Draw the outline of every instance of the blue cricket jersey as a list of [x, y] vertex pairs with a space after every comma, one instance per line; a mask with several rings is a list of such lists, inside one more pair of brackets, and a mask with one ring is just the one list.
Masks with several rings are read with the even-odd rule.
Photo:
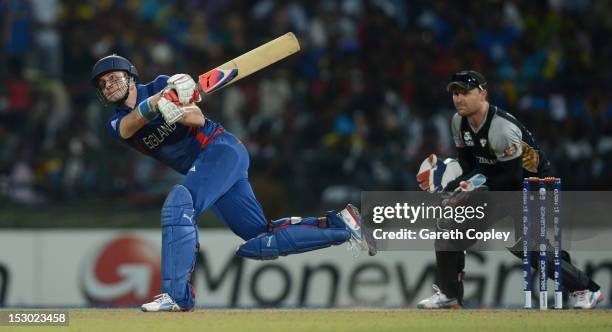
[[[115, 138], [133, 148], [158, 160], [182, 174], [186, 174], [193, 163], [213, 138], [224, 131], [223, 127], [207, 118], [203, 127], [192, 128], [178, 123], [170, 125], [166, 123], [161, 116], [145, 125], [130, 138], [124, 139], [120, 136], [119, 125], [123, 117], [132, 112], [132, 108], [123, 105], [116, 108], [114, 113], [107, 122], [107, 128]], [[169, 77], [165, 75], [161, 75], [148, 84], [137, 84], [137, 105], [144, 100], [165, 88]]]

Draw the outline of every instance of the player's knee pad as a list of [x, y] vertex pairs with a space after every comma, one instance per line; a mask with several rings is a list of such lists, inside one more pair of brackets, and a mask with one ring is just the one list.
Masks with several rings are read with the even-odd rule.
[[162, 292], [168, 293], [183, 309], [191, 309], [194, 305], [194, 298], [189, 284], [190, 274], [194, 270], [198, 237], [197, 226], [195, 222], [195, 212], [192, 197], [187, 188], [181, 185], [176, 185], [171, 190], [162, 208], [161, 216], [162, 232]]
[[295, 224], [290, 223], [283, 227], [279, 227], [270, 232], [258, 236], [246, 242], [237, 250], [236, 254], [242, 257], [261, 260], [275, 259], [279, 256], [285, 256], [291, 254], [300, 253], [323, 248], [344, 243], [350, 238], [350, 232], [344, 228], [320, 228], [315, 223], [317, 218], [303, 218], [301, 223]]

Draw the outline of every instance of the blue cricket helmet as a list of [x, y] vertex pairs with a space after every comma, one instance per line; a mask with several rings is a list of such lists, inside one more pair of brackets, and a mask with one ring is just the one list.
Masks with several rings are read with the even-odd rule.
[[138, 73], [134, 65], [130, 61], [123, 57], [119, 56], [115, 54], [112, 54], [101, 59], [96, 63], [92, 69], [91, 76], [91, 81], [94, 86], [97, 87], [97, 79], [102, 75], [108, 72], [115, 71], [125, 71], [131, 76], [138, 80]]

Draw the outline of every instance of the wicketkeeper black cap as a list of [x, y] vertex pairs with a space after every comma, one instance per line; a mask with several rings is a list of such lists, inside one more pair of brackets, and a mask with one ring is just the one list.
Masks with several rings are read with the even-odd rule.
[[455, 73], [452, 77], [446, 88], [450, 93], [450, 90], [453, 85], [457, 85], [463, 88], [463, 89], [470, 90], [478, 87], [485, 91], [487, 83], [485, 77], [480, 73], [476, 71], [472, 70], [466, 70]]

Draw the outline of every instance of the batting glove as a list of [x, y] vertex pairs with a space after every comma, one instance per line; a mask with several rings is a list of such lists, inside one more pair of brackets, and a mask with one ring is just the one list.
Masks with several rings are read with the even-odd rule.
[[[167, 90], [175, 92], [179, 104], [183, 105], [187, 105], [194, 102], [200, 102], [202, 98], [200, 94], [195, 81], [187, 74], [175, 74], [168, 79], [167, 84]], [[173, 92], [168, 92], [171, 94]]]

